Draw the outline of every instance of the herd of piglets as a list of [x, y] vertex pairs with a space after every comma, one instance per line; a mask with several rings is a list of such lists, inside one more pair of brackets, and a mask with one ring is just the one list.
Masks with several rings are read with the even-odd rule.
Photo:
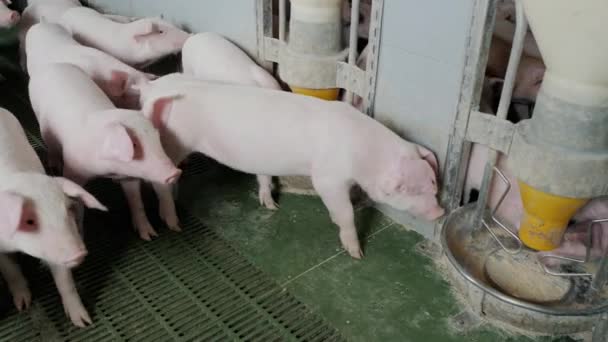
[[[23, 274], [7, 253], [22, 252], [43, 260], [50, 268], [67, 315], [76, 326], [84, 327], [92, 321], [77, 292], [70, 270], [83, 262], [87, 252], [81, 233], [83, 206], [100, 210], [108, 209], [82, 188], [89, 180], [99, 177], [112, 178], [122, 186], [131, 212], [133, 226], [142, 239], [149, 240], [158, 234], [146, 217], [140, 191], [141, 181], [150, 182], [158, 195], [160, 216], [171, 230], [181, 230], [171, 190], [182, 172], [177, 166], [191, 153], [200, 152], [234, 169], [258, 175], [260, 204], [270, 209], [278, 209], [272, 195], [272, 176], [300, 175], [309, 176], [335, 224], [339, 227], [339, 238], [346, 251], [355, 259], [363, 256], [357, 233], [349, 190], [356, 183], [373, 199], [428, 220], [435, 220], [445, 213], [436, 200], [438, 164], [433, 153], [424, 147], [404, 140], [384, 126], [345, 102], [331, 102], [283, 91], [277, 80], [228, 40], [213, 32], [190, 34], [159, 18], [133, 18], [104, 14], [83, 6], [76, 0], [30, 0], [18, 24], [22, 67], [29, 75], [29, 95], [48, 152], [49, 168], [63, 177], [48, 176], [17, 120], [10, 112], [0, 109], [0, 176], [5, 180], [0, 186], [0, 216], [6, 225], [0, 236], [0, 271], [6, 280], [18, 310], [29, 307], [31, 296]], [[182, 72], [159, 77], [138, 70], [165, 56], [182, 52]], [[12, 26], [20, 15], [2, 7], [2, 25]]]
[[[515, 6], [512, 0], [503, 0], [498, 3], [495, 26], [486, 69], [486, 78], [483, 86], [480, 107], [481, 112], [494, 115], [497, 109], [515, 30]], [[540, 253], [540, 255], [553, 255], [584, 259], [589, 248], [591, 258], [598, 259], [608, 250], [608, 223], [599, 223], [594, 226], [589, 240], [588, 226], [590, 221], [608, 217], [608, 198], [598, 198], [591, 201], [576, 214], [566, 232], [561, 246], [554, 251]], [[514, 122], [531, 118], [528, 103], [534, 103], [543, 79], [545, 67], [540, 53], [532, 32], [528, 31], [525, 38], [522, 58], [516, 75], [511, 106], [515, 114]], [[511, 184], [511, 189], [506, 195], [502, 204], [497, 208], [496, 215], [508, 226], [517, 231], [524, 214], [519, 188], [516, 178], [512, 175], [504, 155], [499, 154], [497, 165]], [[465, 180], [463, 199], [465, 204], [469, 202], [472, 190], [480, 189], [487, 158], [488, 148], [482, 145], [473, 144], [469, 161], [467, 176]], [[507, 189], [507, 185], [499, 176], [494, 175], [487, 202], [491, 209], [496, 208], [501, 197]], [[549, 266], [555, 266], [558, 259], [543, 259]]]

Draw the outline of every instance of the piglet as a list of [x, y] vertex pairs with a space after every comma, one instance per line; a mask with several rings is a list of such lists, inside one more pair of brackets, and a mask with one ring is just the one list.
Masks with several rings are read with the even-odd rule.
[[[182, 173], [169, 159], [163, 150], [157, 128], [138, 111], [132, 110], [117, 109], [103, 92], [89, 77], [84, 71], [74, 65], [58, 63], [49, 65], [43, 70], [31, 76], [29, 87], [32, 105], [40, 126], [43, 138], [49, 150], [49, 159], [54, 160], [56, 165], [62, 160], [64, 175], [82, 185], [92, 178], [105, 176], [118, 180], [122, 180], [121, 185], [126, 189], [131, 185], [127, 178], [138, 178], [165, 185], [174, 183]], [[152, 227], [138, 225], [137, 217], [133, 216], [135, 227], [143, 238], [147, 238], [153, 231]], [[165, 103], [160, 99], [159, 105]]]
[[18, 25], [18, 36], [20, 47], [19, 51], [20, 63], [23, 70], [26, 71], [27, 65], [25, 47], [25, 41], [27, 33], [32, 26], [42, 21], [50, 23], [58, 23], [61, 17], [66, 10], [70, 8], [82, 6], [78, 0], [29, 0], [27, 7], [23, 10], [21, 19]]
[[[74, 218], [75, 205], [73, 198], [82, 201], [87, 207], [102, 210], [107, 210], [97, 199], [75, 183], [65, 178], [47, 176], [41, 163], [32, 147], [28, 143], [25, 133], [16, 118], [5, 109], [0, 109], [0, 178], [4, 181], [0, 182], [0, 220], [3, 224], [0, 233], [0, 252], [6, 253], [19, 251], [40, 259], [48, 264], [61, 297], [65, 311], [75, 325], [82, 327], [91, 320], [78, 295], [70, 269], [82, 263], [86, 255], [87, 251]], [[29, 307], [31, 297], [26, 281], [18, 266], [6, 254], [0, 254], [0, 271], [6, 280], [16, 306], [20, 310]]]
[[66, 10], [61, 19], [61, 23], [74, 37], [77, 41], [85, 45], [99, 49], [106, 52], [127, 64], [140, 67], [147, 65], [165, 56], [180, 52], [189, 34], [168, 22], [158, 18], [146, 18], [127, 23], [119, 23], [90, 8], [79, 7]]
[[280, 90], [281, 88], [276, 80], [264, 69], [258, 65], [242, 50], [224, 37], [216, 33], [210, 32], [205, 32], [192, 35], [186, 41], [182, 50], [182, 65], [183, 73], [204, 80], [267, 88]]
[[11, 4], [11, 0], [0, 0], [0, 28], [10, 28], [14, 26], [19, 22], [20, 16], [18, 12], [10, 9], [7, 6]]
[[139, 71], [102, 51], [79, 44], [71, 36], [68, 31], [58, 24], [44, 23], [38, 23], [30, 28], [26, 37], [27, 68], [30, 74], [35, 74], [45, 69], [48, 65], [58, 63], [67, 63], [75, 65], [85, 71], [116, 105], [122, 108], [135, 108], [138, 104], [138, 94], [130, 90], [132, 85], [146, 82], [155, 77]]
[[200, 152], [234, 169], [253, 174], [285, 176], [292, 175], [311, 176], [314, 187], [328, 209], [332, 219], [340, 228], [340, 241], [353, 258], [362, 258], [362, 254], [355, 225], [353, 209], [349, 196], [351, 186], [357, 183], [375, 200], [433, 221], [445, 212], [437, 203], [437, 162], [433, 153], [424, 147], [405, 141], [380, 123], [342, 102], [332, 102], [306, 96], [270, 89], [225, 84], [202, 81], [180, 74], [170, 74], [142, 86], [140, 99], [144, 114], [161, 127], [161, 138], [168, 155], [177, 163], [193, 152]]
[[[526, 55], [522, 55], [514, 84], [513, 92], [512, 96], [514, 100], [523, 100], [527, 102], [535, 102], [536, 98], [544, 77], [545, 67], [544, 63], [540, 60]], [[492, 77], [504, 78], [506, 73], [511, 47], [510, 43], [493, 36], [489, 53], [486, 71], [486, 75]], [[528, 119], [529, 115], [520, 108], [514, 107], [520, 116], [519, 120]]]

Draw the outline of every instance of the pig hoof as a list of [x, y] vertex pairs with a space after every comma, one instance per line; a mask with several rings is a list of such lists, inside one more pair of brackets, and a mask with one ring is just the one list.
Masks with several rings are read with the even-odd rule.
[[182, 230], [180, 226], [178, 225], [171, 225], [173, 226], [169, 226], [169, 229], [176, 232], [181, 232]]
[[160, 215], [161, 218], [165, 223], [170, 230], [177, 231], [181, 231], [181, 229], [179, 225], [179, 220], [175, 214], [165, 214], [166, 211], [161, 210]]
[[15, 306], [20, 313], [23, 310], [28, 309], [31, 303], [31, 293], [28, 288], [26, 284], [22, 286], [16, 286], [11, 289], [11, 293], [13, 297], [13, 301]]
[[71, 321], [74, 325], [83, 328], [93, 323], [87, 311], [79, 300], [72, 303], [64, 303], [65, 310]]
[[146, 226], [142, 228], [139, 228], [138, 230], [140, 238], [146, 241], [151, 241], [152, 239], [152, 237], [157, 237], [158, 235], [154, 229], [150, 226]]
[[344, 248], [348, 253], [352, 257], [356, 259], [360, 259], [364, 256], [361, 250], [359, 241], [356, 235], [356, 233], [352, 234], [347, 233], [345, 234], [340, 234], [340, 239]]
[[272, 197], [273, 196], [269, 193], [260, 193], [259, 196], [259, 200], [261, 205], [270, 210], [277, 210], [278, 206]]
[[358, 249], [347, 249], [347, 251], [351, 257], [355, 259], [360, 260], [364, 257], [364, 255], [360, 248], [356, 248]]

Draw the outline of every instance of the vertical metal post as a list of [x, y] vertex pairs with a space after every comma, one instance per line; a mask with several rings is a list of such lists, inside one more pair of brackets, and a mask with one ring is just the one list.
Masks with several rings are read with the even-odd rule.
[[[586, 298], [588, 303], [594, 303], [601, 294], [604, 288], [604, 287], [608, 285], [608, 252], [606, 252], [602, 258], [599, 268], [597, 272], [593, 278], [589, 291]], [[591, 244], [586, 248], [591, 249]]]
[[[349, 47], [348, 64], [352, 66], [356, 64], [357, 55], [358, 35], [359, 18], [360, 8], [360, 0], [352, 0], [351, 15], [350, 24], [349, 43]], [[346, 91], [345, 102], [352, 104], [353, 97], [353, 93], [349, 91]]]
[[370, 29], [368, 43], [368, 50], [366, 70], [367, 95], [363, 97], [363, 112], [371, 116], [375, 98], [377, 79], [377, 67], [379, 62], [380, 44], [382, 20], [384, 4], [384, 0], [372, 0], [371, 16], [370, 21]]
[[[527, 32], [527, 22], [523, 10], [522, 0], [516, 0], [516, 28], [510, 56], [506, 74], [498, 109], [496, 115], [498, 119], [506, 120], [512, 95], [513, 87], [523, 49], [525, 36]], [[488, 149], [488, 159], [485, 166], [483, 179], [477, 202], [476, 211], [472, 223], [474, 227], [480, 226], [486, 206], [492, 182], [494, 172], [493, 172], [498, 156], [498, 152], [492, 149]]]
[[279, 0], [279, 39], [281, 42], [285, 42], [286, 36], [285, 38], [286, 30], [286, 1], [288, 0]]
[[449, 137], [448, 150], [445, 162], [441, 200], [442, 206], [449, 212], [459, 207], [470, 148], [470, 144], [465, 139], [466, 131], [471, 111], [475, 109], [478, 105], [482, 87], [496, 12], [497, 0], [475, 0], [473, 10], [462, 78], [460, 94], [456, 116], [453, 125], [453, 129]]

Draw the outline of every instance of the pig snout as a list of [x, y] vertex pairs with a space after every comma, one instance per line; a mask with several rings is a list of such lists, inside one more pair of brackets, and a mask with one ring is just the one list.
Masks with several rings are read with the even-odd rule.
[[441, 217], [445, 214], [445, 209], [441, 208], [442, 207], [437, 206], [428, 211], [424, 216], [425, 219], [431, 221], [433, 221]]

